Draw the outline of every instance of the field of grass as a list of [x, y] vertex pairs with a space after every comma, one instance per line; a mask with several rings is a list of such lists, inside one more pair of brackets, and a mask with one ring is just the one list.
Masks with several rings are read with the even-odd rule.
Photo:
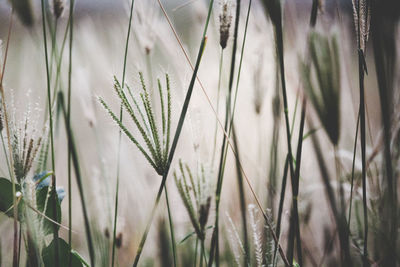
[[398, 266], [400, 259], [398, 179], [400, 175], [400, 116], [399, 33], [400, 3], [396, 0], [134, 0], [104, 1], [62, 0], [9, 0], [0, 3], [0, 266], [52, 267], [119, 266]]

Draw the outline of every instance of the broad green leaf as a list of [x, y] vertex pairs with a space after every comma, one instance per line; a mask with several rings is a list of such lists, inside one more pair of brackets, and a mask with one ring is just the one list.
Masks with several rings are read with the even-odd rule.
[[[11, 181], [5, 178], [0, 178], [0, 211], [4, 213], [6, 213], [7, 216], [12, 217], [13, 215], [13, 207], [12, 209], [13, 203], [13, 189]], [[22, 212], [22, 207], [23, 205], [22, 200], [18, 203], [19, 209], [19, 214], [23, 213]], [[16, 183], [16, 192], [20, 191], [20, 185]]]
[[[49, 218], [59, 223], [61, 222], [61, 211], [60, 202], [57, 197], [56, 206], [56, 217], [53, 211], [54, 203], [53, 192], [48, 193], [49, 188], [50, 187], [46, 186], [37, 191], [36, 196], [37, 207], [39, 211], [46, 215]], [[43, 226], [45, 234], [48, 234], [53, 233], [54, 227], [54, 223], [47, 219], [48, 218], [43, 218]], [[46, 198], [47, 200], [47, 204], [45, 212], [44, 209], [46, 204]], [[57, 232], [59, 228], [57, 224]]]

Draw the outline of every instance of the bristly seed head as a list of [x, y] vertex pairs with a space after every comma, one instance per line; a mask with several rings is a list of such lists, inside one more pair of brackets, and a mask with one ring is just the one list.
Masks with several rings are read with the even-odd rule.
[[[14, 171], [18, 182], [20, 182], [26, 178], [34, 163], [37, 155], [42, 143], [43, 136], [46, 136], [47, 124], [43, 127], [42, 131], [37, 131], [37, 123], [40, 109], [36, 107], [32, 117], [30, 103], [29, 103], [22, 120], [18, 120], [15, 116], [15, 110], [13, 109], [13, 114], [11, 122], [11, 146], [14, 165]], [[30, 95], [30, 91], [28, 91], [27, 96], [29, 99]], [[13, 100], [11, 102], [12, 107], [15, 107]]]
[[220, 44], [223, 50], [226, 48], [228, 39], [229, 39], [230, 29], [232, 19], [231, 10], [232, 6], [229, 1], [225, 0], [221, 2], [222, 7], [221, 8], [221, 12], [219, 16], [220, 24]]
[[179, 174], [175, 170], [174, 175], [175, 183], [184, 205], [187, 211], [196, 234], [200, 240], [204, 240], [205, 236], [205, 228], [209, 215], [211, 203], [210, 189], [203, 166], [201, 166], [200, 170], [195, 177], [187, 164], [183, 164], [181, 160], [179, 162]]
[[160, 128], [155, 119], [155, 115], [153, 105], [150, 101], [150, 96], [145, 84], [143, 75], [140, 71], [139, 76], [142, 89], [138, 98], [134, 96], [130, 87], [126, 85], [126, 94], [121, 85], [115, 77], [114, 87], [116, 92], [121, 101], [123, 106], [139, 132], [144, 142], [145, 146], [141, 145], [134, 135], [132, 134], [113, 111], [109, 107], [101, 97], [100, 102], [120, 128], [135, 145], [154, 169], [161, 176], [165, 174], [168, 169], [169, 161], [168, 161], [170, 149], [171, 123], [171, 97], [170, 82], [168, 74], [165, 75], [166, 93], [163, 88], [159, 79], [158, 86], [161, 109], [161, 135]]
[[365, 55], [366, 44], [368, 40], [369, 34], [371, 15], [370, 5], [370, 1], [362, 0], [352, 0], [353, 8], [353, 14], [357, 39], [357, 42], [360, 48], [363, 52]]

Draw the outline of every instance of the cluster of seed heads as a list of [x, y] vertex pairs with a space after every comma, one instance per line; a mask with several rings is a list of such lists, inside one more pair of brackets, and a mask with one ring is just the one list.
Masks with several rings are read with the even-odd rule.
[[195, 180], [191, 170], [187, 164], [183, 164], [181, 160], [179, 162], [179, 171], [180, 175], [177, 175], [176, 170], [173, 174], [178, 191], [181, 197], [195, 231], [197, 236], [200, 240], [204, 240], [205, 236], [205, 227], [208, 220], [211, 202], [211, 197], [208, 193], [207, 184], [205, 176], [204, 168], [201, 166], [201, 172], [196, 177], [197, 179]]
[[28, 112], [22, 125], [18, 127], [14, 122], [14, 127], [12, 128], [11, 143], [12, 152], [14, 165], [14, 170], [16, 177], [19, 182], [25, 178], [30, 170], [31, 169], [42, 143], [42, 137], [35, 134], [36, 130], [29, 124], [33, 122], [29, 119], [29, 112]]
[[160, 80], [158, 80], [158, 85], [161, 109], [162, 127], [162, 135], [159, 134], [159, 127], [156, 122], [149, 94], [144, 81], [143, 74], [139, 73], [142, 88], [142, 92], [140, 92], [140, 100], [142, 107], [140, 105], [129, 86], [126, 86], [130, 99], [129, 101], [128, 98], [120, 84], [116, 78], [114, 78], [115, 81], [114, 86], [115, 90], [122, 103], [122, 105], [139, 131], [145, 143], [145, 147], [140, 144], [140, 143], [105, 102], [104, 100], [100, 98], [101, 103], [128, 138], [132, 141], [159, 175], [164, 175], [167, 169], [170, 146], [171, 107], [170, 83], [168, 74], [166, 74], [167, 100], [167, 107], [165, 107], [163, 92]]

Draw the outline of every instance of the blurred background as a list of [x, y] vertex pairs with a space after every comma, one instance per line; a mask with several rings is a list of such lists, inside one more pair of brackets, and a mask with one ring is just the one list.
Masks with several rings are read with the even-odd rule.
[[[84, 180], [84, 188], [88, 201], [89, 216], [95, 233], [97, 253], [109, 250], [113, 221], [118, 148], [118, 128], [99, 103], [98, 96], [106, 99], [115, 113], [119, 108], [119, 101], [113, 88], [113, 75], [121, 80], [130, 1], [124, 0], [77, 0], [75, 9], [72, 82], [72, 126], [76, 139]], [[242, 165], [263, 205], [276, 215], [285, 156], [286, 146], [283, 116], [279, 125], [280, 133], [278, 148], [278, 184], [272, 204], [268, 196], [273, 125], [273, 100], [277, 84], [273, 28], [259, 1], [253, 1], [244, 53], [235, 119]], [[148, 88], [154, 88], [157, 78], [163, 79], [166, 72], [171, 77], [173, 126], [175, 128], [192, 72], [171, 30], [156, 1], [136, 0], [127, 63], [127, 84], [135, 90], [140, 90], [138, 71], [143, 72]], [[17, 121], [22, 120], [28, 108], [37, 113], [32, 120], [33, 128], [42, 129], [46, 116], [46, 77], [39, 1], [33, 1], [34, 24], [27, 27], [14, 15], [7, 66], [4, 78], [4, 87]], [[161, 180], [132, 143], [123, 135], [120, 156], [121, 164], [117, 234], [122, 236], [122, 243], [117, 252], [119, 266], [131, 266]], [[321, 32], [338, 35], [340, 49], [341, 73], [341, 135], [338, 153], [345, 173], [351, 172], [352, 153], [358, 105], [358, 66], [351, 0], [321, 1], [317, 29]], [[217, 163], [212, 162], [216, 118], [201, 88], [196, 84], [188, 115], [172, 166], [175, 170], [180, 158], [195, 169], [204, 164], [213, 192], [216, 181]], [[329, 212], [311, 144], [305, 140], [300, 185], [300, 216], [307, 217], [308, 223], [302, 230], [306, 250], [313, 253], [317, 260], [324, 255], [326, 232], [332, 231], [332, 218]], [[312, 0], [286, 0], [284, 8], [285, 57], [290, 116], [298, 127], [300, 111], [294, 114], [297, 97], [302, 94], [297, 64], [306, 51], [308, 26]], [[191, 60], [195, 61], [207, 12], [208, 0], [164, 0], [164, 5]], [[217, 105], [220, 49], [219, 44], [219, 27], [220, 1], [216, 1], [208, 34], [208, 42], [198, 75], [215, 109]], [[230, 217], [240, 230], [239, 200], [234, 157], [229, 152], [222, 194], [221, 223], [228, 228]], [[167, 221], [166, 205], [163, 198], [143, 253], [143, 266], [162, 265], [161, 232]], [[178, 243], [191, 231], [190, 222], [171, 176], [167, 183]], [[375, 76], [366, 76], [367, 105], [369, 116], [371, 141], [367, 151], [372, 151], [380, 132], [380, 113], [375, 111], [378, 106]], [[62, 120], [57, 120], [55, 128], [57, 185], [67, 188], [67, 142]], [[73, 186], [73, 247], [87, 259], [88, 255], [84, 232], [81, 205], [74, 179]], [[11, 265], [10, 242], [12, 221], [1, 214], [0, 223], [2, 259], [5, 267]], [[224, 117], [226, 89], [228, 85], [232, 38], [230, 38], [222, 70], [222, 83], [218, 117], [222, 122]], [[10, 3], [3, 0], [0, 4], [0, 38], [3, 42], [3, 56], [10, 16]], [[334, 159], [333, 149], [316, 118], [314, 110], [310, 109], [310, 118], [314, 120], [327, 159]], [[287, 238], [290, 207], [290, 192], [287, 188], [288, 197], [285, 205], [281, 240], [285, 244]], [[62, 43], [69, 13], [67, 4], [60, 20], [56, 36], [58, 47]], [[63, 55], [60, 90], [66, 91], [68, 60], [68, 42]], [[242, 6], [238, 43], [241, 50], [248, 1], [244, 0]], [[222, 234], [227, 243], [220, 245], [230, 254], [229, 231], [224, 228]], [[68, 206], [64, 201], [62, 224], [68, 224]], [[217, 130], [217, 156], [222, 140], [222, 130]], [[255, 203], [246, 185], [246, 204]], [[356, 169], [360, 171], [360, 158], [356, 159]], [[344, 188], [347, 196], [351, 187], [347, 183]], [[67, 237], [67, 231], [60, 229], [60, 236]], [[360, 187], [356, 187], [356, 198], [360, 198]], [[185, 253], [185, 243], [177, 248]], [[6, 169], [2, 167], [0, 174], [6, 176]], [[329, 171], [334, 172], [335, 165], [329, 165]], [[213, 222], [214, 215], [211, 211], [209, 221]], [[195, 247], [192, 239], [187, 247]], [[375, 73], [372, 63], [369, 72]], [[367, 64], [373, 57], [367, 55]], [[313, 129], [306, 128], [306, 133]]]

